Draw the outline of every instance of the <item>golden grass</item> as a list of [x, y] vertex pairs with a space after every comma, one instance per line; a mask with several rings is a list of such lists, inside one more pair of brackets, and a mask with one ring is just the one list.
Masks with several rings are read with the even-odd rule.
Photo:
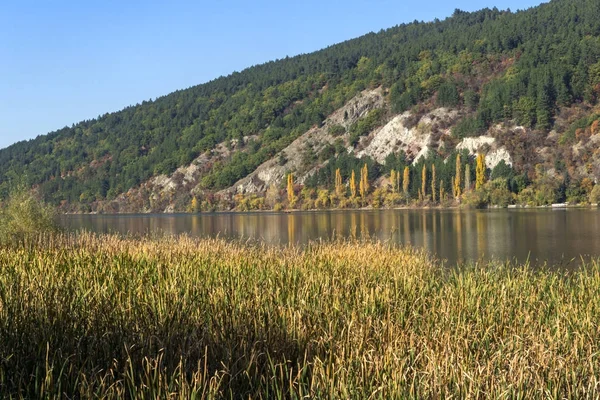
[[599, 396], [600, 358], [600, 266], [595, 262], [575, 272], [533, 271], [525, 266], [516, 268], [497, 264], [444, 269], [419, 251], [368, 242], [344, 242], [313, 244], [305, 248], [275, 248], [214, 239], [168, 238], [127, 238], [84, 234], [76, 235], [50, 235], [22, 245], [0, 248], [0, 393], [1, 397], [92, 398], [409, 398], [594, 398]]

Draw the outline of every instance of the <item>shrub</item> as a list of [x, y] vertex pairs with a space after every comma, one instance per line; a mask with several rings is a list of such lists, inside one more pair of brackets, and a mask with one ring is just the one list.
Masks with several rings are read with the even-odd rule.
[[350, 142], [353, 146], [357, 144], [361, 136], [367, 135], [381, 124], [383, 116], [383, 109], [375, 109], [370, 111], [367, 115], [356, 122], [350, 129]]
[[596, 204], [600, 203], [600, 184], [596, 184], [598, 185], [595, 185], [591, 192], [589, 196], [589, 202], [592, 204]]
[[497, 178], [497, 179], [487, 182], [484, 189], [488, 192], [489, 202], [494, 205], [501, 207], [507, 207], [512, 201], [512, 194], [508, 188], [506, 179], [502, 178]]
[[39, 200], [29, 190], [21, 186], [11, 192], [7, 200], [0, 211], [0, 242], [4, 243], [20, 241], [32, 236], [38, 235], [42, 233], [57, 231], [56, 214], [55, 209]]
[[470, 190], [463, 195], [463, 206], [470, 208], [483, 208], [489, 203], [489, 199], [487, 194], [482, 190]]
[[331, 126], [330, 126], [328, 130], [329, 134], [335, 137], [339, 136], [345, 133], [346, 131], [346, 127], [345, 129], [342, 125], [336, 124]]

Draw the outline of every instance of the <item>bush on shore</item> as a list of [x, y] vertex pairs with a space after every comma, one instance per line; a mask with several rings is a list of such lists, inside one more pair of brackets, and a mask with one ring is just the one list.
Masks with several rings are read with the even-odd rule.
[[54, 208], [45, 204], [34, 196], [32, 192], [22, 187], [18, 187], [10, 193], [8, 199], [4, 202], [0, 208], [0, 243], [18, 242], [30, 237], [45, 233], [57, 231], [58, 227], [56, 221], [56, 212]]

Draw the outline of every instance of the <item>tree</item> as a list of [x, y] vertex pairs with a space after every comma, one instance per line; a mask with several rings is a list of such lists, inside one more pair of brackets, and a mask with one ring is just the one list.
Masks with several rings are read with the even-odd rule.
[[461, 174], [462, 176], [461, 159], [460, 154], [457, 154], [456, 161], [455, 175], [453, 189], [454, 194], [453, 192], [454, 197], [458, 199], [460, 197], [461, 193]]
[[287, 193], [289, 205], [293, 207], [295, 205], [296, 199], [295, 193], [294, 190], [294, 183], [293, 174], [289, 172], [287, 180]]
[[423, 164], [422, 172], [421, 177], [421, 193], [423, 200], [424, 200], [426, 196], [426, 192], [427, 176], [426, 164]]
[[485, 160], [485, 155], [481, 154], [480, 153], [477, 157], [476, 162], [476, 190], [478, 190], [482, 189], [484, 184], [485, 184], [485, 173], [486, 169]]
[[467, 163], [465, 167], [464, 187], [464, 191], [465, 193], [471, 190], [471, 181], [470, 164]]
[[550, 83], [546, 82], [546, 83], [542, 85], [538, 93], [536, 108], [536, 120], [538, 129], [545, 130], [549, 129], [551, 124], [552, 110], [553, 100], [551, 94], [551, 88]]
[[342, 197], [345, 195], [345, 189], [342, 180], [340, 169], [336, 169], [335, 186], [335, 191], [337, 196]]
[[536, 104], [534, 99], [528, 96], [522, 96], [518, 101], [514, 103], [513, 107], [516, 120], [518, 124], [524, 126], [529, 127], [533, 127], [535, 123], [536, 119]]
[[356, 171], [352, 170], [351, 175], [350, 184], [349, 184], [352, 198], [356, 198], [356, 185], [355, 176], [355, 172]]
[[432, 168], [431, 177], [431, 188], [432, 198], [432, 202], [436, 203], [436, 171], [435, 164], [433, 164], [431, 170]]
[[364, 201], [364, 199], [368, 193], [369, 189], [368, 174], [368, 168], [366, 162], [361, 170], [361, 174], [360, 187], [359, 186], [361, 198], [362, 197]]
[[193, 196], [191, 202], [191, 206], [190, 208], [192, 213], [194, 213], [198, 212], [198, 201], [196, 196]]
[[441, 85], [438, 90], [437, 103], [439, 106], [446, 107], [454, 107], [458, 105], [460, 98], [457, 88], [455, 84], [450, 82], [448, 82]]
[[589, 202], [592, 204], [596, 204], [600, 203], [600, 184], [596, 184], [589, 194]]
[[390, 173], [390, 179], [392, 186], [392, 192], [395, 193], [396, 193], [396, 172], [393, 168]]
[[29, 237], [33, 237], [42, 233], [57, 231], [59, 226], [56, 223], [56, 213], [54, 208], [44, 203], [38, 199], [23, 185], [19, 184], [16, 188], [12, 189], [7, 200], [0, 209], [0, 243], [4, 244], [15, 241], [20, 241]]
[[404, 169], [403, 176], [403, 191], [406, 197], [408, 198], [409, 189], [410, 179], [410, 171], [408, 166], [407, 165]]

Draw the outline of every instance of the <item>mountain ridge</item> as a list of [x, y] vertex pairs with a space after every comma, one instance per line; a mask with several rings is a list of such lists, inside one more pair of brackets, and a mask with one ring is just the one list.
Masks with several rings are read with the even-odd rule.
[[[600, 5], [590, 0], [556, 0], [517, 13], [488, 8], [472, 13], [456, 10], [452, 17], [439, 21], [404, 24], [327, 47], [316, 52], [268, 62], [111, 113], [0, 150], [0, 195], [6, 196], [13, 181], [23, 179], [46, 200], [70, 212], [181, 211], [202, 209], [197, 204], [209, 203], [208, 208], [238, 208], [240, 199], [234, 185], [252, 175], [264, 163], [283, 163], [285, 149], [312, 129], [337, 129], [336, 144], [316, 145], [304, 155], [315, 179], [302, 178], [309, 188], [333, 190], [333, 170], [324, 178], [326, 166], [346, 162], [340, 171], [347, 186], [351, 171], [359, 172], [358, 164], [368, 164], [375, 169], [369, 179], [379, 182], [392, 171], [387, 161], [360, 159], [362, 147], [377, 136], [376, 131], [401, 114], [418, 125], [425, 115], [442, 106], [455, 111], [458, 118], [441, 130], [436, 126], [430, 133], [445, 144], [427, 149], [428, 167], [458, 155], [457, 147], [463, 138], [487, 136], [499, 126], [495, 139], [515, 161], [503, 175], [511, 189], [513, 203], [528, 185], [539, 191], [544, 179], [541, 168], [559, 177], [552, 185], [554, 193], [538, 203], [566, 199], [567, 188], [584, 179], [596, 181], [598, 158], [593, 149], [596, 133], [594, 114], [600, 86]], [[349, 126], [328, 126], [326, 121], [361, 92], [380, 88], [384, 104], [372, 115]], [[390, 153], [396, 158], [395, 169], [410, 165], [411, 181], [417, 186], [420, 172], [410, 154]], [[551, 154], [525, 155], [513, 136], [521, 135], [528, 147]], [[463, 153], [463, 167], [476, 168], [473, 154]], [[282, 175], [299, 173], [290, 167], [272, 184], [283, 192]], [[446, 192], [451, 194], [451, 171], [443, 171]], [[160, 181], [171, 188], [168, 200], [161, 199]], [[407, 197], [418, 199], [418, 187], [409, 187]], [[145, 191], [144, 200], [135, 202], [127, 200]], [[179, 170], [188, 170], [188, 179], [179, 178]], [[227, 199], [214, 200], [216, 195], [232, 194]], [[257, 196], [265, 199], [267, 190], [264, 186]], [[390, 140], [401, 134], [390, 128]], [[525, 128], [521, 134], [514, 134], [516, 126]], [[514, 186], [517, 175], [523, 184]], [[586, 196], [592, 191], [586, 183]]]

